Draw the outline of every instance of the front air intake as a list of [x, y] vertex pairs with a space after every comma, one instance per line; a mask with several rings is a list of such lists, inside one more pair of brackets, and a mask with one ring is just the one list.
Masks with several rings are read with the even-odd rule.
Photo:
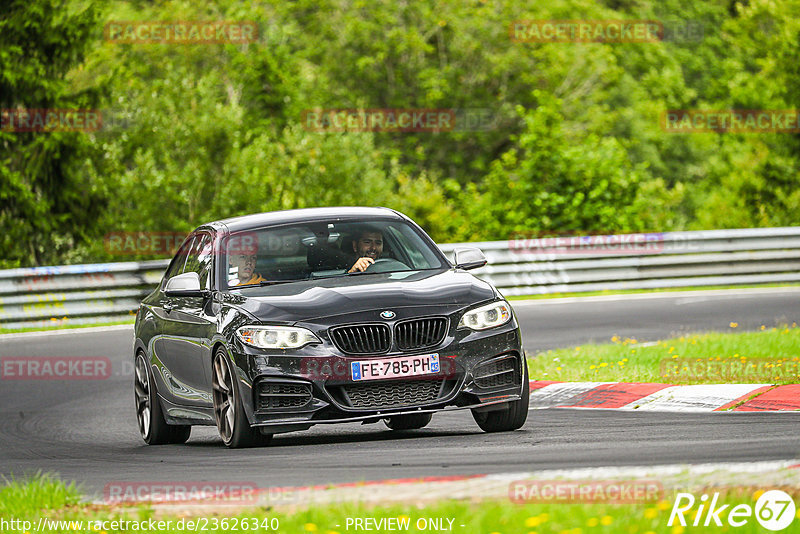
[[256, 410], [261, 411], [299, 408], [308, 404], [312, 399], [312, 394], [310, 384], [293, 383], [271, 382], [264, 381], [258, 384], [256, 390]]
[[369, 383], [363, 383], [349, 384], [342, 387], [352, 408], [367, 409], [381, 409], [408, 407], [423, 405], [433, 402], [441, 396], [444, 379], [426, 379], [424, 380], [397, 380]]
[[475, 383], [478, 387], [486, 389], [507, 386], [511, 386], [520, 383], [518, 368], [519, 368], [517, 357], [512, 356], [492, 360], [478, 365], [473, 373]]

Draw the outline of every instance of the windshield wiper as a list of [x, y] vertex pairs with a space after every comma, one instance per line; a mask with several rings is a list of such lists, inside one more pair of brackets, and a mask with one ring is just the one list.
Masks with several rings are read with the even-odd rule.
[[318, 280], [332, 278], [336, 278], [348, 276], [346, 272], [344, 273], [326, 274], [322, 275], [318, 275], [312, 274], [308, 280]]
[[247, 284], [238, 285], [230, 287], [229, 289], [234, 289], [254, 287], [261, 287], [289, 283], [308, 280], [306, 279], [295, 279], [293, 280], [286, 280], [266, 281], [262, 281], [257, 283]]
[[361, 275], [380, 274], [384, 274], [388, 272], [394, 272], [392, 271], [382, 271], [378, 272], [372, 271], [374, 272], [360, 271], [355, 271], [346, 273], [348, 275]]

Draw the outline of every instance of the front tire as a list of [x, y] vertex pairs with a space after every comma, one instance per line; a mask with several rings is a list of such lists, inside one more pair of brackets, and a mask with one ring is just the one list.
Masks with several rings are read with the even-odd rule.
[[472, 410], [472, 414], [475, 421], [482, 430], [486, 432], [500, 432], [517, 430], [523, 426], [527, 419], [529, 406], [530, 388], [528, 377], [527, 364], [523, 357], [521, 363], [524, 368], [521, 399], [517, 401], [507, 402], [508, 408], [494, 411], [480, 411]]
[[191, 425], [170, 425], [166, 423], [158, 397], [154, 380], [150, 371], [144, 353], [140, 352], [136, 356], [134, 384], [137, 420], [141, 436], [148, 445], [167, 444], [178, 444], [185, 443], [189, 438], [191, 431]]
[[225, 445], [230, 448], [240, 448], [267, 445], [271, 440], [272, 434], [262, 434], [258, 428], [251, 427], [244, 411], [238, 384], [224, 349], [219, 349], [215, 354], [213, 366], [213, 406], [215, 419], [219, 433]]
[[399, 415], [384, 419], [384, 422], [389, 429], [396, 430], [410, 430], [422, 428], [429, 424], [432, 418], [432, 413], [422, 413], [420, 414], [409, 414]]

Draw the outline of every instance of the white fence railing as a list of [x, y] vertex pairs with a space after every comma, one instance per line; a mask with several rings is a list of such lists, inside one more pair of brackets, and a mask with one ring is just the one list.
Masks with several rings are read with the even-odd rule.
[[[490, 263], [485, 267], [471, 272], [492, 283], [508, 296], [515, 295], [719, 285], [741, 285], [800, 282], [800, 227], [769, 228], [554, 238], [518, 238], [505, 241], [440, 245], [442, 250], [451, 258], [455, 248], [476, 247], [483, 249]], [[32, 327], [67, 322], [74, 324], [110, 322], [132, 317], [141, 299], [159, 282], [168, 260], [13, 269], [0, 272], [0, 328]]]

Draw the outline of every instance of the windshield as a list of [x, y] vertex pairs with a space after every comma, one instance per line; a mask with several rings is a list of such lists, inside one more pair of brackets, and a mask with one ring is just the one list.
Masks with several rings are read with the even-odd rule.
[[443, 266], [439, 256], [414, 228], [402, 221], [363, 220], [359, 221], [305, 223], [251, 230], [232, 234], [225, 245], [226, 279], [230, 288], [324, 278], [431, 269], [437, 269]]

